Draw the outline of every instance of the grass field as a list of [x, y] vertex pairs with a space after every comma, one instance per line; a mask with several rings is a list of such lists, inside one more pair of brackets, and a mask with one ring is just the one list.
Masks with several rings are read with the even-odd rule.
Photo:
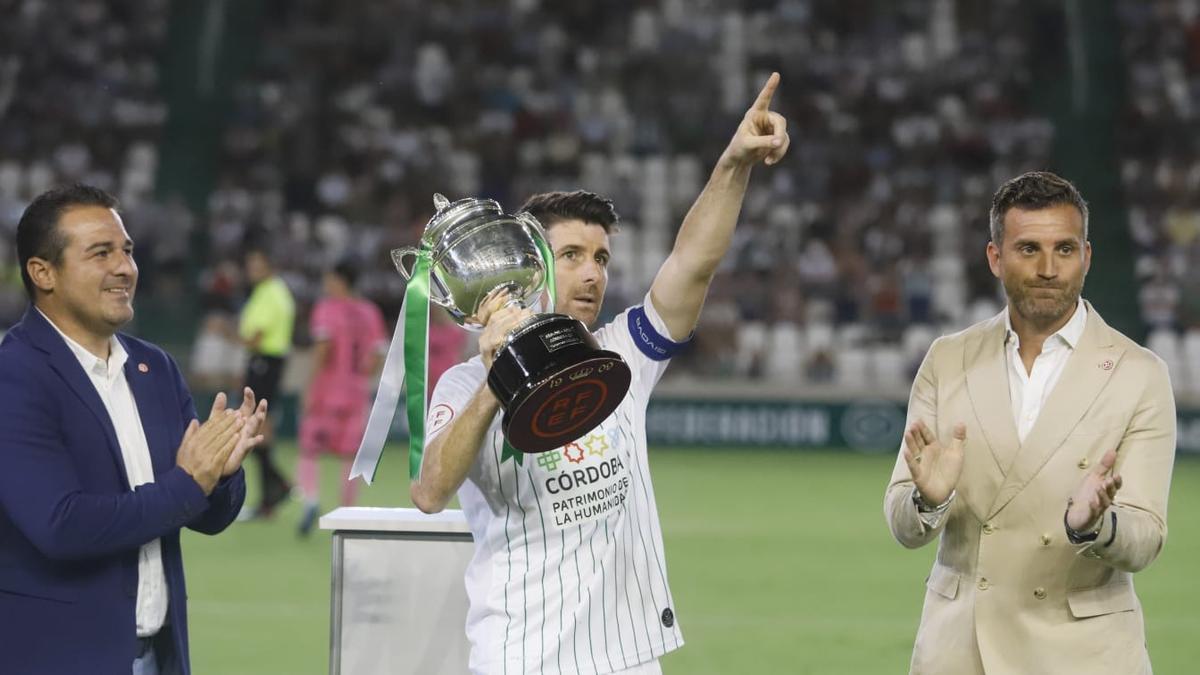
[[[892, 457], [836, 453], [688, 450], [663, 450], [652, 453], [653, 475], [664, 532], [670, 579], [687, 645], [663, 660], [665, 673], [678, 675], [795, 673], [868, 675], [905, 672], [934, 547], [909, 552], [892, 541], [882, 518], [882, 489], [891, 469]], [[185, 538], [194, 673], [201, 675], [302, 675], [328, 672], [330, 541], [325, 531], [301, 541], [293, 533], [300, 506], [293, 503], [271, 523], [238, 523], [215, 539], [188, 532]], [[1200, 462], [1185, 459], [1176, 466], [1171, 498], [1171, 537], [1161, 558], [1136, 581], [1146, 611], [1151, 655], [1158, 675], [1196, 673], [1200, 657], [1200, 585], [1195, 582], [1200, 543]], [[362, 505], [408, 506], [407, 487], [398, 450], [386, 458], [378, 484], [361, 492]], [[337, 465], [322, 464], [324, 511], [334, 507]], [[292, 447], [279, 448], [286, 467], [292, 465]]]

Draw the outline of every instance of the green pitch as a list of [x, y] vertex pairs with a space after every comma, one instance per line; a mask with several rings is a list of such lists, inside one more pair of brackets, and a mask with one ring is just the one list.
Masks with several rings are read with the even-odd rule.
[[[665, 536], [669, 575], [687, 645], [664, 659], [664, 671], [678, 674], [773, 673], [870, 675], [906, 672], [934, 546], [910, 552], [893, 543], [882, 518], [882, 491], [892, 466], [892, 457], [833, 453], [691, 450], [664, 450], [652, 453], [653, 477]], [[186, 533], [185, 542], [194, 671], [202, 675], [314, 675], [328, 672], [330, 535], [319, 530], [308, 540], [297, 539], [293, 526], [301, 508], [293, 502], [270, 523], [238, 523], [216, 538]], [[1171, 498], [1171, 535], [1161, 559], [1135, 579], [1147, 616], [1149, 645], [1157, 674], [1190, 673], [1200, 658], [1200, 586], [1194, 579], [1200, 552], [1200, 462], [1185, 459], [1176, 466]], [[361, 490], [361, 505], [408, 506], [401, 451], [390, 451], [375, 486]], [[322, 467], [323, 512], [335, 507], [338, 464], [328, 460]], [[278, 451], [290, 475], [295, 449], [284, 445]]]

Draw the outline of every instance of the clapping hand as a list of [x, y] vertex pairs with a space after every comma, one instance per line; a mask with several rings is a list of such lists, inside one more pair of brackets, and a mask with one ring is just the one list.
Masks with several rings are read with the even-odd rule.
[[207, 495], [211, 493], [222, 476], [226, 464], [237, 447], [245, 421], [238, 411], [225, 408], [225, 393], [218, 393], [209, 417], [202, 425], [194, 418], [188, 425], [176, 456], [177, 465], [190, 475]]
[[266, 417], [267, 403], [266, 399], [255, 403], [253, 391], [246, 387], [242, 406], [238, 409], [226, 408], [227, 400], [225, 393], [218, 393], [214, 400], [208, 419], [202, 424], [194, 418], [188, 426], [177, 453], [177, 464], [194, 479], [206, 495], [211, 494], [219, 480], [236, 472], [249, 452], [263, 440], [263, 436], [256, 434]]
[[245, 458], [253, 449], [263, 442], [264, 435], [256, 433], [261, 429], [266, 417], [268, 408], [268, 401], [263, 399], [256, 404], [254, 391], [249, 387], [245, 387], [243, 391], [243, 401], [236, 414], [244, 420], [237, 444], [226, 461], [222, 471], [222, 477], [227, 477], [235, 473], [240, 467]]
[[956, 487], [962, 472], [966, 431], [965, 424], [955, 425], [952, 442], [948, 446], [940, 442], [929, 428], [919, 420], [907, 430], [904, 436], [903, 456], [922, 500], [931, 507], [944, 503]]
[[1117, 455], [1116, 450], [1110, 450], [1104, 456], [1097, 467], [1087, 475], [1071, 499], [1066, 517], [1068, 527], [1078, 532], [1086, 532], [1092, 530], [1106, 510], [1111, 506], [1117, 492], [1122, 486], [1122, 477], [1114, 471]]

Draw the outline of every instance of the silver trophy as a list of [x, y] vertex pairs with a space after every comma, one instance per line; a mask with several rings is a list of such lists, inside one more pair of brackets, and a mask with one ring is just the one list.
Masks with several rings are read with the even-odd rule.
[[[595, 338], [580, 321], [564, 314], [546, 313], [534, 315], [514, 328], [496, 355], [487, 382], [505, 409], [502, 423], [507, 440], [514, 448], [528, 453], [555, 449], [583, 436], [603, 422], [622, 401], [630, 383], [631, 371], [618, 354], [601, 348]], [[550, 249], [546, 233], [536, 218], [525, 212], [508, 216], [495, 200], [470, 198], [451, 203], [439, 193], [433, 197], [437, 212], [426, 226], [421, 243], [431, 251], [430, 300], [447, 310], [458, 325], [475, 330], [483, 329], [477, 318], [479, 307], [491, 292], [505, 287], [511, 303], [524, 307], [533, 306], [547, 288], [553, 263], [542, 254]], [[405, 259], [418, 256], [418, 248], [406, 247], [391, 251], [392, 261], [405, 279], [411, 279], [412, 272]]]

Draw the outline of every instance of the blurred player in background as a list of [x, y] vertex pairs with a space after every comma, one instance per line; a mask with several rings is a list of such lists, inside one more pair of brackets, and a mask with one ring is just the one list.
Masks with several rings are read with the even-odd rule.
[[993, 197], [988, 263], [1009, 297], [1007, 309], [993, 318], [934, 342], [919, 370], [909, 401], [907, 433], [885, 496], [885, 513], [894, 538], [911, 549], [939, 539], [911, 664], [912, 672], [933, 675], [982, 675], [986, 673], [1150, 673], [1141, 606], [1134, 591], [1131, 575], [1153, 562], [1165, 542], [1167, 499], [1176, 446], [1175, 404], [1166, 367], [1159, 358], [1107, 325], [1081, 293], [1091, 260], [1087, 206], [1073, 184], [1051, 173], [1031, 172], [1006, 182]]
[[[456, 491], [475, 539], [475, 553], [465, 576], [470, 604], [466, 627], [472, 672], [660, 673], [659, 657], [683, 644], [668, 583], [657, 509], [649, 475], [645, 420], [649, 397], [671, 358], [691, 337], [717, 266], [729, 248], [753, 165], [778, 163], [789, 146], [784, 118], [768, 109], [780, 76], [773, 74], [743, 119], [681, 227], [672, 252], [659, 271], [643, 303], [625, 311], [595, 332], [599, 344], [620, 354], [632, 369], [632, 386], [618, 409], [590, 434], [557, 450], [527, 456], [507, 448], [500, 430], [500, 404], [485, 382], [494, 354], [510, 331], [533, 312], [507, 305], [504, 292], [488, 300], [477, 318], [486, 326], [479, 340], [480, 355], [447, 371], [437, 386], [429, 410], [429, 440], [419, 477], [410, 485], [413, 502], [426, 513], [443, 510]], [[543, 223], [556, 261], [557, 310], [591, 326], [597, 321], [606, 290], [610, 232], [618, 219], [610, 201], [591, 193], [581, 191], [535, 195], [523, 208]]]
[[[252, 288], [249, 298], [240, 313], [239, 334], [249, 354], [244, 384], [268, 400], [277, 400], [280, 381], [287, 356], [291, 349], [295, 315], [295, 301], [285, 282], [276, 273], [265, 248], [252, 245], [246, 250], [244, 257], [246, 277]], [[278, 504], [289, 496], [291, 486], [272, 460], [272, 445], [274, 438], [273, 418], [268, 415], [263, 431], [265, 442], [254, 450], [260, 469], [259, 506], [246, 512], [243, 519], [269, 518]]]
[[[303, 537], [311, 532], [318, 514], [319, 491], [317, 457], [320, 452], [329, 452], [344, 458], [342, 476], [348, 475], [351, 462], [361, 440], [370, 404], [371, 377], [380, 367], [388, 345], [382, 314], [376, 305], [354, 293], [358, 270], [350, 262], [342, 262], [326, 273], [323, 279], [324, 296], [315, 304], [310, 317], [310, 332], [314, 341], [314, 375], [306, 393], [299, 433], [300, 455], [297, 468], [297, 479], [305, 504], [298, 530]], [[351, 505], [355, 502], [357, 481], [342, 480], [341, 505]]]
[[462, 361], [466, 356], [468, 332], [454, 322], [449, 313], [434, 308], [430, 311], [427, 369], [427, 390], [431, 397], [437, 383], [445, 372]]

